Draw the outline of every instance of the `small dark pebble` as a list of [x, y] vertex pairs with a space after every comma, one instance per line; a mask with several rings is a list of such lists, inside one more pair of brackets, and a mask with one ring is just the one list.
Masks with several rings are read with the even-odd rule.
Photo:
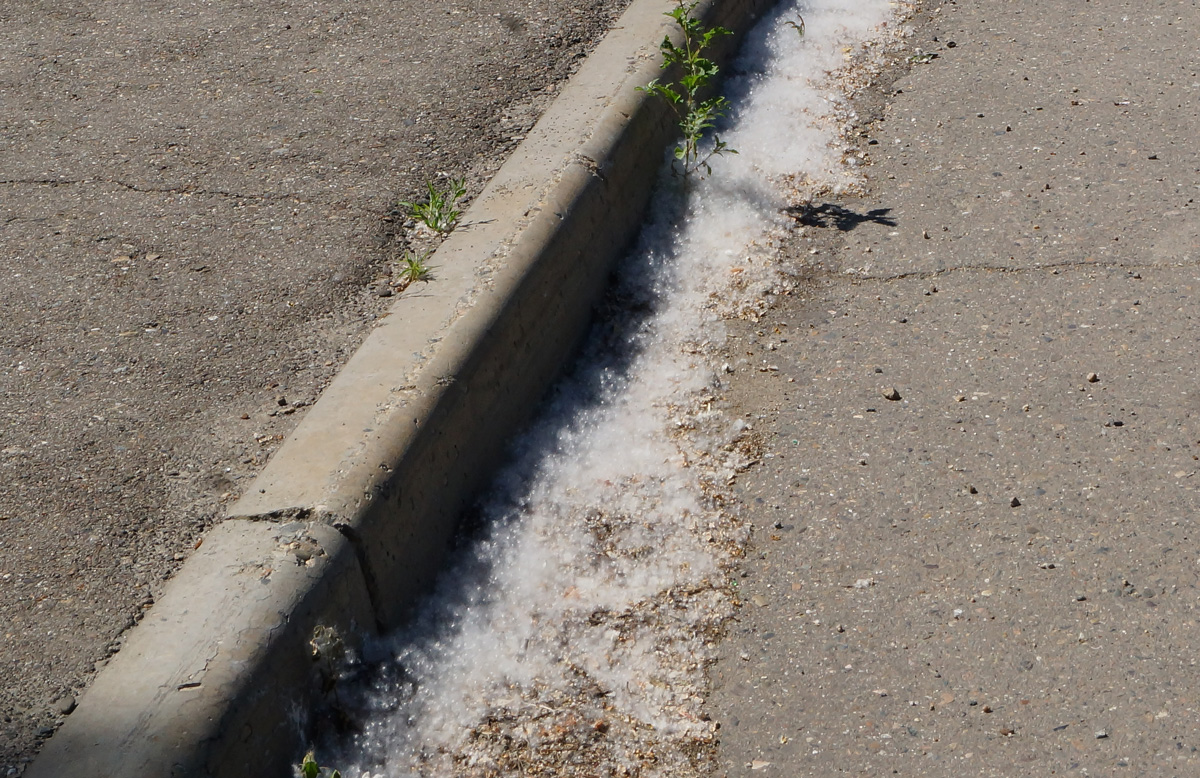
[[884, 398], [890, 401], [898, 401], [901, 399], [901, 395], [895, 387], [890, 387], [883, 392]]
[[1014, 497], [1010, 502], [1011, 507], [1018, 507], [1022, 504], [1018, 498]]

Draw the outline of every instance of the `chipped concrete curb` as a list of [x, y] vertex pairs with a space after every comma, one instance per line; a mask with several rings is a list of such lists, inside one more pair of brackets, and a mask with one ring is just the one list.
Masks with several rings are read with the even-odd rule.
[[[674, 5], [668, 0], [635, 0], [463, 217], [462, 224], [432, 257], [436, 280], [409, 290], [357, 352], [221, 525], [214, 528], [82, 698], [80, 705], [25, 774], [30, 777], [286, 775], [300, 750], [317, 683], [309, 640], [316, 625], [332, 626], [344, 634], [366, 635], [396, 625], [437, 571], [458, 517], [499, 461], [505, 442], [526, 419], [580, 341], [613, 264], [635, 236], [674, 126], [665, 106], [635, 89], [658, 75], [659, 43], [673, 29], [662, 13]], [[725, 58], [769, 0], [712, 0], [704, 6], [706, 22], [735, 30], [717, 59]]]

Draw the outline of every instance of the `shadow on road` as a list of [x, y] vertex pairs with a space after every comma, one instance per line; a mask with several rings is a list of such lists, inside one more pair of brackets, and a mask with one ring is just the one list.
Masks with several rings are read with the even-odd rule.
[[783, 211], [804, 226], [828, 227], [832, 226], [843, 232], [852, 230], [865, 222], [872, 222], [887, 226], [896, 226], [896, 221], [888, 216], [891, 208], [878, 208], [862, 214], [834, 203], [824, 203], [817, 205], [806, 203], [801, 205], [787, 208]]

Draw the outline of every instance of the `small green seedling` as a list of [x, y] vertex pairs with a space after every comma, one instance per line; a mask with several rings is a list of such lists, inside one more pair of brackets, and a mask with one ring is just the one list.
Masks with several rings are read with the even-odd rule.
[[709, 160], [716, 155], [736, 152], [717, 136], [713, 135], [713, 147], [706, 153], [702, 153], [699, 144], [705, 132], [713, 128], [717, 119], [725, 115], [729, 106], [728, 99], [718, 95], [701, 101], [699, 95], [719, 71], [719, 67], [702, 54], [715, 37], [731, 34], [729, 30], [719, 26], [707, 28], [692, 15], [699, 2], [679, 0], [677, 7], [665, 14], [675, 20], [684, 34], [683, 46], [677, 46], [666, 36], [660, 46], [663, 58], [661, 67], [665, 69], [678, 65], [683, 73], [677, 82], [663, 83], [657, 78], [640, 89], [663, 99], [671, 106], [677, 117], [683, 140], [675, 149], [675, 160], [682, 164], [682, 173], [686, 176], [700, 169], [711, 174]]
[[783, 23], [795, 29], [800, 37], [805, 36], [805, 21], [801, 15], [797, 14], [799, 20], [798, 23], [795, 21], [787, 20]]
[[410, 250], [405, 252], [401, 260], [400, 278], [405, 287], [415, 282], [429, 279], [433, 271], [427, 261], [432, 252], [426, 251], [419, 254]]
[[462, 212], [457, 203], [466, 195], [465, 178], [449, 179], [449, 187], [444, 191], [440, 191], [432, 181], [427, 182], [427, 195], [425, 200], [421, 202], [399, 201], [399, 206], [408, 213], [410, 217], [423, 223], [432, 230], [439, 233], [447, 233], [454, 227]]
[[315, 758], [315, 754], [312, 750], [305, 755], [300, 767], [301, 778], [341, 778], [341, 772], [335, 769], [320, 767]]

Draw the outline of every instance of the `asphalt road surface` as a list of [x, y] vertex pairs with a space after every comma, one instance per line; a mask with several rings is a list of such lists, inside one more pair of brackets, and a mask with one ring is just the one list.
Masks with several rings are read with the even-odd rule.
[[1200, 2], [990, 2], [931, 3], [913, 23], [914, 64], [898, 60], [889, 76], [855, 100], [860, 120], [851, 138], [865, 161], [866, 194], [815, 201], [791, 247], [793, 263], [810, 284], [733, 342], [735, 397], [766, 443], [768, 455], [740, 484], [756, 530], [741, 584], [743, 605], [715, 671], [714, 717], [722, 723], [722, 758], [728, 775], [1193, 775], [1200, 771], [1200, 673], [1198, 669], [1200, 387], [1196, 381], [1200, 303]]
[[74, 698], [222, 510], [251, 479], [399, 292], [402, 257], [413, 236], [395, 202], [422, 196], [426, 181], [465, 176], [471, 196], [496, 169], [624, 6], [624, 0], [571, 3], [558, 0], [319, 3], [278, 0], [257, 3], [11, 0], [0, 5], [0, 305], [0, 714], [0, 774], [20, 770], [74, 705]]

